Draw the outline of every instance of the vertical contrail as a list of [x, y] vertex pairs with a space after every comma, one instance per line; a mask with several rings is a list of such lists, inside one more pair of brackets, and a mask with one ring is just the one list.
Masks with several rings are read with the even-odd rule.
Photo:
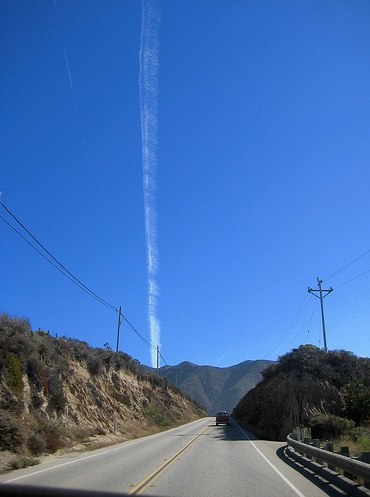
[[64, 58], [67, 72], [69, 83], [70, 88], [73, 93], [73, 88], [72, 77], [69, 62], [67, 51], [65, 47], [64, 48]]
[[142, 19], [139, 60], [140, 64], [139, 80], [142, 150], [142, 157], [143, 179], [145, 227], [147, 258], [148, 286], [148, 316], [151, 344], [151, 363], [154, 368], [157, 360], [156, 349], [160, 342], [160, 324], [157, 314], [157, 308], [159, 291], [156, 279], [158, 270], [157, 227], [156, 198], [157, 185], [156, 181], [157, 159], [158, 131], [157, 111], [158, 105], [158, 80], [159, 26], [160, 19], [158, 6], [155, 0], [142, 0]]

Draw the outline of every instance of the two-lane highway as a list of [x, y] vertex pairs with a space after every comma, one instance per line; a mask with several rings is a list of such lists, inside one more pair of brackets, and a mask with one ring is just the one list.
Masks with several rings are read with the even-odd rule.
[[74, 457], [64, 458], [58, 461], [16, 471], [0, 476], [0, 481], [10, 485], [15, 484], [89, 490], [136, 495], [149, 495], [167, 497], [280, 497], [322, 497], [328, 494], [286, 464], [275, 453], [283, 444], [252, 439], [247, 433], [234, 423], [230, 426], [215, 426], [214, 418], [207, 418], [152, 436], [127, 442], [110, 448], [102, 449]]

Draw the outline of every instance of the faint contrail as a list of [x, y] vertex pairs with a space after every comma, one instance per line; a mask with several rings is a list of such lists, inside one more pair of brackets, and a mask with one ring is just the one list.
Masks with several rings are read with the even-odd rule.
[[69, 85], [71, 89], [72, 93], [73, 92], [73, 88], [71, 72], [69, 62], [67, 51], [65, 47], [64, 48], [64, 56], [67, 73], [69, 80]]
[[156, 279], [158, 270], [157, 227], [156, 198], [157, 185], [156, 181], [157, 159], [158, 131], [157, 111], [158, 105], [158, 69], [159, 39], [159, 26], [160, 18], [158, 6], [155, 0], [142, 0], [142, 19], [139, 60], [140, 64], [139, 80], [142, 150], [143, 185], [144, 195], [145, 228], [147, 257], [148, 285], [148, 315], [151, 343], [151, 358], [152, 366], [155, 367], [157, 358], [156, 349], [160, 342], [160, 324], [157, 314], [159, 291]]

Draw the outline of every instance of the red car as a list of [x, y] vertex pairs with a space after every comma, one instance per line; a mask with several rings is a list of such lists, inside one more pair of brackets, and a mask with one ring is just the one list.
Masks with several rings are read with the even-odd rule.
[[229, 414], [225, 411], [221, 411], [217, 413], [216, 418], [216, 426], [218, 426], [220, 424], [225, 424], [230, 425], [230, 419]]

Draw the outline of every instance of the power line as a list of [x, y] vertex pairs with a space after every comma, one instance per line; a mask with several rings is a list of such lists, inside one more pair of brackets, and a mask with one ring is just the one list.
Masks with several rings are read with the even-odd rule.
[[366, 255], [370, 253], [370, 248], [363, 253], [358, 256], [354, 259], [339, 269], [329, 275], [325, 278], [325, 282], [326, 281], [331, 278], [332, 278], [341, 272], [349, 267], [356, 262], [362, 258]]
[[159, 355], [164, 363], [164, 364], [168, 366], [168, 365], [163, 356], [160, 351], [159, 354]]
[[126, 316], [122, 315], [123, 318], [134, 332], [138, 337], [153, 349], [156, 350], [156, 346], [155, 346], [140, 333], [135, 327], [127, 318]]
[[[0, 214], [0, 218], [12, 229], [27, 243], [37, 252], [48, 262], [56, 269], [69, 279], [69, 280], [81, 289], [85, 291], [86, 291], [81, 285], [67, 274], [51, 260], [44, 255], [46, 254], [43, 253], [35, 246], [25, 237], [12, 225]], [[94, 295], [89, 294], [92, 296]]]
[[272, 355], [272, 353], [279, 349], [281, 345], [288, 337], [292, 330], [296, 325], [301, 315], [307, 306], [309, 301], [308, 295], [306, 295], [303, 301], [289, 324], [276, 344], [264, 357], [266, 359]]
[[12, 229], [27, 243], [37, 252], [48, 262], [56, 269], [69, 279], [73, 283], [80, 288], [84, 290], [78, 283], [67, 274], [51, 260], [46, 257], [43, 253], [28, 240], [13, 226], [0, 214], [0, 218]]
[[335, 285], [335, 289], [337, 289], [353, 281], [370, 272], [370, 269], [367, 270], [352, 278], [336, 286]]
[[[71, 281], [84, 291], [107, 307], [114, 311], [118, 312], [117, 308], [105, 300], [94, 292], [83, 283], [75, 276], [55, 257], [51, 253], [25, 226], [4, 204], [0, 199], [1, 205], [8, 213], [22, 228], [42, 249], [52, 260], [47, 257], [28, 240], [2, 216], [1, 217], [5, 222], [33, 248], [41, 255], [51, 264], [63, 274]], [[53, 263], [54, 260], [56, 264]]]
[[[121, 311], [121, 307], [117, 308], [94, 292], [75, 276], [39, 241], [23, 223], [6, 207], [4, 203], [0, 200], [0, 204], [5, 210], [16, 222], [31, 238], [42, 250], [42, 251], [29, 240], [15, 227], [4, 217], [0, 213], [0, 218], [24, 240], [29, 245], [56, 269], [83, 291], [107, 307], [114, 311], [119, 313], [118, 322], [118, 334], [121, 322], [120, 321], [121, 317], [125, 320], [138, 337], [153, 349], [157, 351], [157, 347], [155, 346], [141, 334]], [[160, 352], [159, 354], [165, 364], [167, 365], [167, 363]], [[119, 336], [117, 336], [117, 348], [118, 346], [118, 342]]]
[[[136, 328], [127, 318], [127, 317], [122, 314], [122, 317], [127, 323], [135, 334], [144, 342], [151, 348], [154, 350], [157, 350], [157, 346], [154, 345], [139, 332]], [[159, 355], [162, 359], [165, 364], [168, 365], [162, 354], [159, 351]]]

